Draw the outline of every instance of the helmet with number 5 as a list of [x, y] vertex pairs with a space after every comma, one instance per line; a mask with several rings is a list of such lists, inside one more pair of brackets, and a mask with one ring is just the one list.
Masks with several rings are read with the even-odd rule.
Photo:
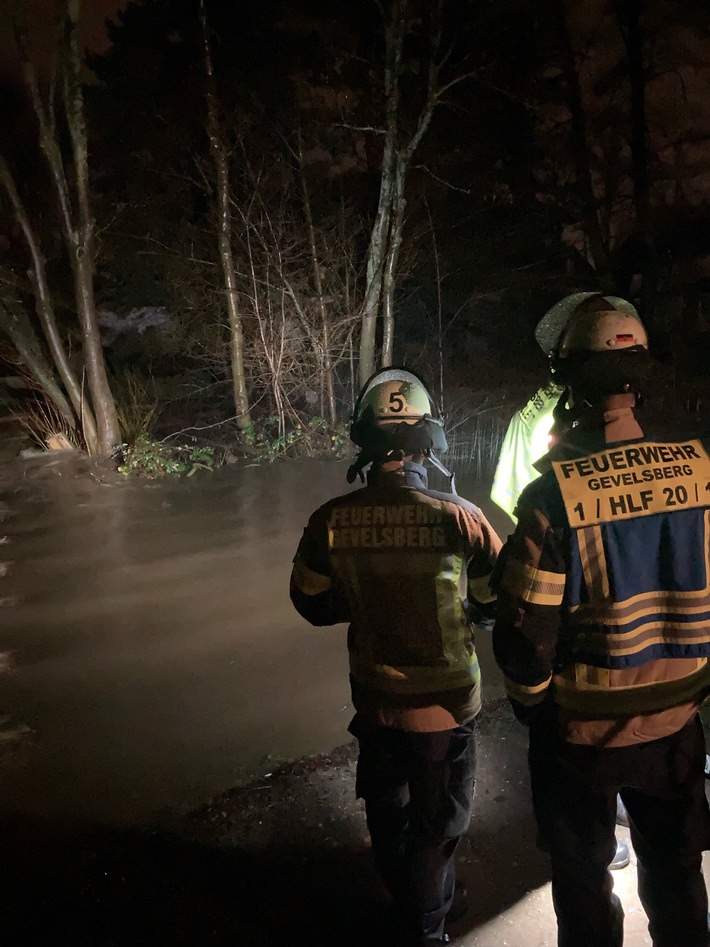
[[364, 386], [355, 404], [350, 433], [351, 439], [373, 459], [385, 455], [394, 450], [409, 452], [436, 450], [446, 450], [447, 444], [438, 410], [423, 381], [414, 373], [406, 369], [392, 367], [383, 369], [373, 374]]

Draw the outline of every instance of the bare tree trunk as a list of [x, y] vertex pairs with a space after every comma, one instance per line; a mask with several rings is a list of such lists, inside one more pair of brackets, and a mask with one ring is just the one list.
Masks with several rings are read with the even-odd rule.
[[631, 125], [631, 147], [634, 191], [635, 221], [635, 234], [639, 241], [639, 272], [641, 277], [640, 300], [644, 317], [653, 322], [656, 314], [659, 274], [659, 263], [654, 244], [648, 160], [647, 129], [645, 99], [644, 40], [641, 18], [645, 5], [641, 0], [615, 0], [614, 6], [619, 27], [625, 46], [628, 65], [631, 97], [630, 115]]
[[120, 431], [113, 397], [109, 386], [98, 327], [93, 287], [94, 259], [94, 222], [89, 199], [87, 138], [80, 76], [81, 57], [77, 36], [77, 26], [79, 15], [79, 0], [65, 0], [64, 20], [66, 55], [68, 61], [64, 64], [64, 105], [73, 148], [78, 203], [77, 224], [75, 220], [63, 160], [56, 135], [53, 85], [46, 108], [41, 98], [35, 69], [27, 54], [24, 34], [18, 30], [17, 36], [25, 80], [39, 125], [39, 141], [53, 179], [60, 208], [65, 240], [73, 273], [77, 312], [81, 326], [84, 358], [97, 425], [96, 448], [108, 454], [120, 440]]
[[437, 317], [438, 337], [437, 346], [438, 354], [439, 400], [438, 407], [440, 412], [444, 413], [444, 371], [443, 348], [443, 317], [442, 294], [442, 279], [437, 239], [430, 207], [425, 194], [424, 199], [432, 240], [432, 249], [435, 266], [437, 293]]
[[328, 407], [328, 417], [331, 427], [334, 427], [337, 421], [333, 373], [330, 346], [330, 333], [327, 313], [325, 303], [311, 206], [303, 162], [303, 154], [301, 134], [299, 129], [298, 138], [298, 157], [305, 215], [308, 232], [314, 283], [317, 295], [321, 320], [321, 343], [322, 349], [321, 360], [321, 398], [326, 391]]
[[587, 124], [577, 63], [564, 8], [561, 8], [560, 15], [563, 37], [565, 73], [568, 91], [568, 104], [571, 112], [572, 136], [572, 144], [577, 182], [582, 206], [582, 226], [587, 237], [592, 264], [596, 272], [601, 278], [605, 288], [612, 289], [608, 253], [603, 237], [599, 219], [597, 202], [593, 187]]
[[[266, 307], [262, 306], [257, 269], [251, 239], [252, 224], [245, 219], [246, 227], [246, 243], [247, 261], [251, 278], [253, 302], [253, 311], [257, 324], [265, 361], [269, 371], [268, 380], [278, 423], [278, 438], [284, 438], [286, 431], [286, 422], [283, 393], [281, 383], [281, 351], [275, 353], [272, 293], [267, 264], [265, 282]], [[264, 307], [268, 316], [268, 335], [265, 326]], [[282, 300], [284, 292], [283, 288], [281, 292]], [[281, 307], [283, 321], [283, 303]]]
[[56, 408], [62, 418], [72, 430], [76, 430], [76, 418], [67, 400], [52, 373], [51, 369], [44, 356], [28, 315], [22, 306], [14, 300], [0, 299], [0, 327], [10, 339], [21, 361], [29, 372], [32, 378], [47, 398]]
[[393, 361], [394, 335], [394, 299], [397, 265], [402, 242], [402, 232], [406, 202], [404, 196], [404, 190], [407, 168], [407, 164], [400, 157], [396, 166], [392, 200], [392, 211], [383, 278], [382, 298], [383, 302], [383, 339], [381, 359], [382, 366], [390, 366]]
[[384, 89], [386, 104], [386, 121], [378, 208], [369, 243], [367, 259], [365, 296], [361, 312], [360, 359], [359, 372], [360, 384], [363, 385], [374, 371], [376, 362], [376, 328], [381, 306], [385, 265], [392, 210], [392, 198], [397, 160], [397, 151], [399, 100], [399, 73], [404, 35], [404, 0], [392, 0], [392, 13], [389, 22], [385, 24], [385, 62]]
[[432, 61], [430, 71], [426, 102], [421, 111], [415, 132], [410, 140], [398, 153], [395, 165], [391, 190], [390, 224], [384, 261], [382, 294], [383, 300], [383, 338], [382, 365], [387, 366], [392, 364], [394, 338], [394, 299], [397, 265], [402, 242], [402, 235], [406, 203], [405, 196], [406, 177], [414, 154], [430, 124], [437, 104], [437, 70]]
[[359, 383], [363, 386], [375, 369], [376, 357], [376, 330], [382, 292], [383, 270], [387, 233], [389, 226], [389, 196], [381, 190], [380, 200], [381, 204], [371, 236], [366, 269], [366, 291], [361, 313], [362, 323], [360, 337], [359, 366]]
[[122, 440], [115, 403], [109, 384], [99, 330], [94, 291], [95, 227], [89, 194], [88, 147], [81, 78], [81, 54], [77, 34], [80, 6], [79, 0], [66, 0], [66, 49], [68, 57], [64, 85], [64, 103], [72, 145], [76, 182], [77, 204], [76, 226], [72, 230], [70, 244], [74, 277], [76, 303], [82, 331], [84, 354], [89, 386], [97, 422], [99, 449], [108, 454]]
[[98, 448], [96, 425], [91, 408], [84, 397], [80, 386], [68, 361], [57, 325], [47, 277], [44, 258], [39, 245], [39, 241], [31, 225], [26, 211], [18, 193], [10, 171], [4, 159], [0, 159], [0, 179], [9, 197], [32, 259], [32, 268], [29, 273], [35, 297], [36, 312], [54, 363], [71, 401], [76, 416], [79, 420], [84, 439], [90, 453], [95, 453]]
[[442, 27], [444, 0], [436, 0], [431, 7], [430, 40], [431, 44], [425, 101], [422, 105], [414, 132], [408, 142], [400, 144], [400, 99], [399, 76], [404, 37], [407, 26], [408, 0], [392, 0], [391, 16], [385, 27], [386, 50], [384, 91], [387, 105], [385, 139], [378, 211], [371, 238], [367, 264], [367, 285], [363, 307], [360, 347], [360, 384], [374, 371], [377, 316], [381, 308], [383, 319], [382, 365], [392, 364], [394, 339], [394, 299], [397, 265], [402, 242], [402, 233], [404, 222], [406, 178], [414, 155], [431, 123], [435, 109], [445, 91], [466, 77], [461, 75], [444, 85], [440, 85], [440, 71], [450, 55], [450, 50], [441, 57]]
[[615, 0], [614, 6], [620, 31], [624, 42], [629, 70], [629, 77], [631, 93], [631, 147], [637, 232], [647, 238], [651, 236], [651, 217], [645, 100], [645, 81], [643, 61], [643, 35], [640, 18], [644, 5], [640, 0]]
[[253, 429], [253, 423], [251, 418], [244, 361], [244, 341], [236, 274], [231, 241], [231, 216], [229, 200], [229, 158], [220, 130], [219, 117], [208, 23], [204, 0], [200, 0], [200, 19], [203, 43], [204, 64], [207, 81], [208, 136], [216, 174], [217, 224], [218, 250], [223, 275], [230, 332], [230, 352], [233, 392], [237, 425], [244, 436], [250, 439]]

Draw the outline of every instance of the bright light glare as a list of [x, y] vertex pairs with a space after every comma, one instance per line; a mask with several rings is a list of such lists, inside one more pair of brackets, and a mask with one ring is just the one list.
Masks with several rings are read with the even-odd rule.
[[549, 446], [549, 436], [554, 420], [553, 414], [554, 410], [554, 403], [537, 418], [530, 439], [531, 451], [530, 456], [536, 461], [548, 452]]
[[498, 947], [525, 947], [552, 947], [556, 942], [556, 926], [552, 904], [549, 884], [545, 884], [529, 892], [508, 909], [455, 941], [461, 947], [489, 947], [494, 944]]
[[632, 855], [632, 861], [630, 865], [625, 868], [611, 872], [614, 893], [619, 897], [623, 904], [629, 903], [636, 897], [637, 887], [637, 876], [635, 859]]
[[[491, 947], [492, 943], [499, 947], [553, 947], [557, 942], [556, 924], [549, 882], [529, 892], [513, 905], [482, 925], [456, 939], [455, 943], [461, 947]], [[647, 931], [647, 919], [639, 902], [637, 892], [637, 876], [634, 856], [629, 867], [611, 873], [614, 891], [621, 901], [625, 912], [625, 943], [632, 947], [650, 947], [651, 941]]]

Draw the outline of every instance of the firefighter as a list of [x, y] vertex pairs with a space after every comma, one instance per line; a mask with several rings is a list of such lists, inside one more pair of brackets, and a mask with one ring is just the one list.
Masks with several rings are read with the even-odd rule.
[[553, 366], [555, 380], [566, 389], [569, 425], [543, 462], [544, 474], [524, 490], [516, 509], [518, 522], [501, 555], [496, 572], [498, 611], [493, 634], [494, 650], [515, 715], [529, 726], [529, 762], [534, 809], [540, 833], [551, 858], [553, 902], [558, 921], [558, 947], [621, 947], [623, 936], [623, 909], [613, 892], [608, 866], [614, 854], [615, 798], [619, 792], [629, 814], [631, 836], [637, 856], [639, 893], [654, 947], [706, 947], [707, 896], [701, 869], [702, 853], [710, 844], [710, 816], [704, 790], [704, 739], [698, 711], [710, 683], [710, 459], [699, 440], [657, 444], [644, 436], [636, 412], [653, 370], [645, 331], [639, 319], [600, 296], [589, 298], [564, 330]]
[[291, 577], [291, 598], [300, 615], [316, 626], [349, 621], [350, 682], [355, 715], [349, 728], [359, 743], [355, 793], [364, 800], [375, 864], [416, 943], [435, 945], [449, 942], [443, 926], [466, 912], [465, 889], [456, 887], [454, 852], [470, 821], [476, 769], [475, 719], [481, 708], [481, 685], [470, 606], [489, 616], [495, 603], [489, 582], [501, 542], [479, 509], [451, 492], [436, 492], [427, 487], [427, 465], [446, 471], [434, 452], [447, 449], [441, 419], [423, 382], [410, 371], [390, 367], [376, 373], [363, 388], [354, 411], [350, 437], [361, 450], [347, 477], [351, 481], [369, 467], [365, 487], [327, 502], [311, 516], [298, 548]]
[[[540, 475], [535, 465], [547, 452], [552, 443], [568, 424], [565, 390], [551, 377], [547, 385], [537, 391], [525, 406], [512, 418], [506, 433], [499, 457], [491, 491], [491, 499], [515, 521], [515, 508], [518, 498], [526, 486]], [[566, 296], [547, 311], [535, 329], [535, 340], [551, 362], [556, 359], [561, 336], [577, 311], [582, 311], [595, 299], [602, 299], [613, 308], [639, 318], [634, 305], [619, 297], [586, 291]], [[631, 861], [629, 847], [623, 839], [617, 839], [615, 855], [609, 866], [612, 871], [627, 867]], [[621, 799], [617, 798], [617, 823], [628, 827], [628, 816]]]
[[515, 509], [518, 498], [526, 486], [539, 475], [533, 464], [547, 453], [554, 418], [553, 413], [563, 390], [552, 380], [546, 387], [538, 389], [523, 408], [516, 412], [508, 425], [499, 456], [490, 495], [492, 500], [515, 522]]

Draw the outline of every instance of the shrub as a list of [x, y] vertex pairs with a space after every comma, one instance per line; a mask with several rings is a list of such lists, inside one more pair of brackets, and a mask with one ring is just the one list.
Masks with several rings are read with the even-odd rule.
[[277, 418], [271, 417], [266, 419], [258, 433], [253, 436], [251, 448], [254, 458], [259, 462], [272, 462], [282, 456], [315, 456], [331, 453], [338, 457], [344, 457], [350, 445], [348, 428], [343, 423], [332, 429], [325, 418], [315, 417], [282, 434], [276, 434]]
[[209, 446], [193, 445], [172, 446], [153, 440], [146, 432], [139, 434], [131, 445], [125, 444], [121, 446], [119, 453], [120, 461], [117, 471], [126, 476], [133, 474], [148, 479], [154, 479], [169, 475], [182, 475], [191, 476], [199, 469], [215, 469], [215, 449]]

